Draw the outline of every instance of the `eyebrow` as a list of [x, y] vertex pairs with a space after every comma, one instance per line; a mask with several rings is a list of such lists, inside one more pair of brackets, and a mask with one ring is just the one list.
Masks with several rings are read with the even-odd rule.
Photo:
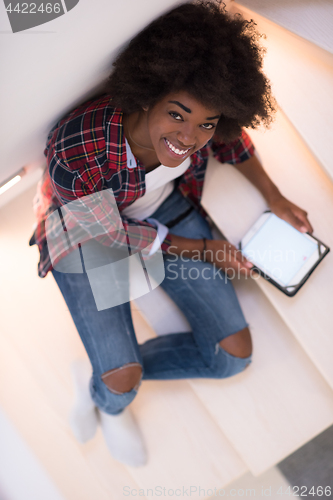
[[[190, 108], [187, 107], [178, 101], [169, 101], [167, 102], [175, 104], [182, 108], [185, 112], [190, 113], [192, 112]], [[221, 115], [217, 115], [215, 116], [206, 118], [207, 120], [211, 120], [215, 119], [220, 118]]]

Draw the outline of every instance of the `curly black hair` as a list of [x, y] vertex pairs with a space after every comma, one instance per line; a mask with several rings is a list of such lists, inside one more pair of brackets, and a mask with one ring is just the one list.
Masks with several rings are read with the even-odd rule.
[[265, 50], [259, 43], [260, 34], [256, 30], [254, 20], [246, 21], [240, 15], [230, 16], [218, 0], [197, 0], [176, 7], [152, 22], [142, 31], [130, 41], [128, 45], [118, 56], [113, 64], [114, 68], [104, 89], [112, 96], [114, 104], [126, 113], [131, 113], [139, 110], [146, 106], [153, 106], [168, 94], [179, 91], [186, 91], [209, 108], [216, 109], [222, 114], [215, 133], [227, 143], [240, 135], [242, 127], [256, 128], [261, 124], [268, 126], [272, 120], [275, 109], [275, 102], [269, 81], [262, 71], [262, 61]]

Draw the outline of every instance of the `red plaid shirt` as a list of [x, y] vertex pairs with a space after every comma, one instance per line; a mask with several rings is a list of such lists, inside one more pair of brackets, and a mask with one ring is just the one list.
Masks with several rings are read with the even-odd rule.
[[[44, 152], [48, 167], [39, 183], [34, 203], [37, 225], [35, 231], [30, 240], [30, 245], [37, 244], [40, 252], [40, 261], [38, 265], [38, 275], [43, 278], [53, 268], [48, 250], [45, 231], [45, 219], [59, 207], [77, 199], [103, 190], [112, 188], [124, 228], [123, 232], [111, 231], [99, 236], [99, 241], [105, 245], [118, 247], [130, 243], [132, 253], [146, 248], [153, 240], [156, 231], [152, 231], [153, 225], [145, 221], [131, 219], [121, 215], [122, 210], [145, 194], [145, 167], [137, 160], [137, 168], [129, 169], [127, 165], [125, 138], [123, 131], [121, 110], [113, 107], [109, 95], [105, 94], [101, 97], [85, 102], [59, 121], [50, 132]], [[248, 135], [243, 131], [241, 137], [229, 144], [212, 141], [191, 156], [191, 165], [177, 182], [181, 194], [189, 199], [203, 215], [207, 215], [200, 204], [210, 147], [213, 152], [214, 157], [222, 163], [240, 163], [254, 155], [254, 147]], [[161, 246], [163, 253], [172, 242], [168, 233]], [[98, 210], [91, 210], [91, 221], [95, 222], [101, 215]], [[59, 252], [59, 260], [71, 251], [63, 247]], [[89, 232], [89, 224], [84, 227]], [[103, 210], [107, 209], [104, 203]]]

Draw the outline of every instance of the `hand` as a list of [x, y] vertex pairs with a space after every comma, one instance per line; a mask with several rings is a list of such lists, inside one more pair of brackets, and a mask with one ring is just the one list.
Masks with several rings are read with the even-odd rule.
[[215, 265], [224, 271], [228, 276], [233, 278], [237, 275], [249, 276], [253, 264], [248, 261], [236, 247], [225, 240], [206, 240], [205, 260]]
[[284, 220], [301, 232], [308, 232], [312, 235], [313, 229], [307, 217], [307, 212], [305, 211], [288, 200], [281, 195], [278, 199], [270, 203], [269, 206], [271, 211], [280, 218]]

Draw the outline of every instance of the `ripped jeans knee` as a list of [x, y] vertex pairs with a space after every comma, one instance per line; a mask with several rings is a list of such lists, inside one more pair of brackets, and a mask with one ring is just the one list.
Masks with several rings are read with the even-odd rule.
[[117, 368], [101, 375], [94, 374], [90, 382], [90, 390], [92, 398], [99, 409], [104, 412], [110, 414], [117, 414], [122, 412], [124, 408], [130, 404], [136, 396], [142, 381], [142, 366], [138, 363], [131, 363], [123, 366], [131, 366], [141, 368], [140, 375], [138, 369], [136, 375], [136, 380], [133, 379], [133, 384], [129, 384], [134, 387], [124, 392], [117, 390], [117, 380], [113, 380], [112, 384], [108, 375], [112, 373], [118, 374], [118, 372], [122, 367]]
[[131, 362], [107, 371], [102, 374], [101, 377], [102, 380], [107, 387], [110, 392], [116, 394], [121, 394], [129, 392], [133, 389], [137, 390], [141, 382], [142, 378], [142, 367], [140, 363], [136, 362]]
[[243, 358], [238, 357], [231, 354], [221, 347], [218, 342], [215, 346], [214, 360], [213, 364], [214, 378], [227, 378], [242, 372], [245, 368], [249, 366], [252, 361], [252, 353], [250, 356]]

